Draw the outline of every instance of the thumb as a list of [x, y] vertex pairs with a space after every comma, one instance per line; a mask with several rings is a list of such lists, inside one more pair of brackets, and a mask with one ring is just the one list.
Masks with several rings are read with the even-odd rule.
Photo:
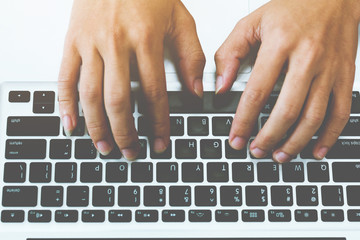
[[178, 2], [181, 4], [174, 9], [173, 22], [173, 28], [170, 34], [172, 49], [176, 55], [176, 64], [180, 74], [183, 82], [189, 90], [192, 93], [202, 97], [203, 93], [203, 85], [202, 81], [205, 64], [206, 60], [199, 40], [197, 34], [196, 29], [196, 25], [194, 19], [181, 2]]
[[255, 12], [250, 15], [242, 19], [238, 22], [233, 30], [225, 41], [222, 45], [217, 51], [215, 55], [216, 71], [217, 76], [216, 83], [216, 93], [223, 93], [230, 89], [233, 83], [236, 79], [238, 71], [241, 65], [252, 50], [260, 41], [259, 27], [260, 25], [260, 14], [257, 12]]

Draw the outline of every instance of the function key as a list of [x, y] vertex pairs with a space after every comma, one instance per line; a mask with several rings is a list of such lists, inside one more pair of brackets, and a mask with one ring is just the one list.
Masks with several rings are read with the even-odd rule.
[[211, 211], [209, 210], [189, 210], [189, 215], [188, 217], [190, 222], [210, 222], [211, 220]]
[[185, 211], [183, 210], [163, 210], [162, 213], [162, 221], [165, 222], [184, 222], [185, 220]]
[[353, 92], [352, 95], [352, 102], [351, 113], [360, 113], [360, 96], [359, 92]]
[[105, 220], [105, 214], [104, 210], [83, 210], [82, 213], [82, 221], [85, 222], [104, 222]]
[[348, 210], [348, 220], [351, 222], [360, 222], [360, 210]]
[[53, 113], [54, 111], [55, 92], [51, 91], [36, 91], [34, 92], [33, 111], [35, 113]]
[[242, 213], [242, 220], [245, 222], [264, 222], [265, 220], [265, 215], [264, 210], [243, 210]]
[[360, 206], [360, 186], [347, 186], [347, 201], [349, 206]]
[[24, 216], [25, 214], [23, 210], [3, 210], [1, 213], [1, 221], [4, 222], [23, 222], [24, 220]]
[[51, 211], [47, 210], [30, 210], [28, 213], [28, 221], [31, 222], [50, 222], [51, 220]]
[[132, 216], [131, 211], [129, 210], [110, 210], [108, 216], [109, 222], [131, 222]]
[[135, 218], [136, 222], [157, 222], [158, 220], [158, 211], [156, 210], [137, 210], [135, 213]]
[[5, 163], [4, 176], [4, 182], [10, 183], [14, 183], [17, 182], [21, 183], [25, 182], [26, 174], [26, 164], [24, 163], [7, 163], [9, 162]]
[[344, 220], [344, 214], [343, 210], [322, 210], [321, 213], [321, 217], [322, 221], [327, 222], [343, 222]]
[[209, 134], [209, 121], [208, 117], [189, 117], [188, 120], [188, 135], [191, 136], [208, 136]]
[[295, 213], [295, 220], [298, 222], [316, 222], [318, 220], [317, 211], [315, 210], [296, 210]]
[[30, 92], [28, 91], [10, 91], [9, 94], [9, 102], [29, 102], [30, 100]]
[[76, 210], [57, 210], [55, 213], [55, 221], [58, 222], [77, 222], [78, 220], [78, 211]]
[[269, 210], [268, 215], [268, 217], [270, 222], [290, 222], [291, 220], [291, 211], [289, 210]]
[[215, 213], [215, 220], [218, 222], [237, 222], [238, 220], [238, 211], [236, 210], [216, 210]]

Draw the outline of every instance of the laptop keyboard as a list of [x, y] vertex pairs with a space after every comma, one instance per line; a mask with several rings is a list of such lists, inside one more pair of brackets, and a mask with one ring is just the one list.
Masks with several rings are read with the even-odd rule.
[[[132, 103], [135, 121], [140, 136], [141, 150], [137, 161], [129, 162], [123, 159], [118, 148], [106, 157], [98, 153], [87, 132], [84, 117], [80, 115], [79, 124], [71, 137], [65, 136], [58, 114], [56, 85], [51, 89], [32, 91], [23, 91], [16, 88], [7, 90], [4, 105], [10, 114], [2, 113], [3, 137], [4, 151], [1, 163], [1, 222], [62, 223], [121, 222], [126, 223], [169, 222], [360, 222], [360, 92], [353, 92], [353, 101], [351, 117], [341, 136], [324, 161], [313, 161], [311, 152], [314, 139], [293, 162], [280, 165], [269, 159], [255, 159], [247, 149], [236, 151], [230, 147], [227, 139], [241, 92], [231, 92], [223, 96], [215, 96], [214, 92], [205, 92], [203, 101], [182, 92], [168, 92], [170, 112], [171, 142], [167, 150], [160, 154], [154, 152], [148, 138], [150, 126], [146, 116], [144, 100], [137, 94], [133, 94]], [[278, 94], [274, 92], [265, 106], [253, 131], [253, 139], [266, 121], [276, 101]], [[28, 108], [24, 113], [15, 109]]]

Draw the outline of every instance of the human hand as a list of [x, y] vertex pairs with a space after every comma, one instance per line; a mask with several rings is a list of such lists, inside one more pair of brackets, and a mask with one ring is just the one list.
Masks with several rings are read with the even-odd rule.
[[202, 77], [205, 60], [196, 32], [195, 22], [183, 4], [178, 0], [114, 0], [91, 1], [85, 0], [74, 1], [70, 24], [65, 43], [63, 58], [58, 81], [60, 112], [61, 118], [66, 132], [71, 135], [77, 124], [78, 111], [77, 104], [77, 84], [80, 80], [79, 88], [80, 100], [89, 133], [97, 149], [104, 155], [109, 154], [116, 143], [126, 159], [135, 159], [140, 148], [130, 102], [131, 89], [130, 80], [130, 65], [136, 63], [152, 127], [154, 149], [157, 153], [164, 151], [169, 143], [169, 110], [167, 97], [163, 53], [164, 40], [168, 41], [172, 45], [178, 60], [177, 64], [183, 81], [191, 93], [201, 96], [203, 91]]
[[[322, 124], [329, 103], [329, 112], [325, 121], [325, 125], [313, 149], [315, 159], [322, 159], [337, 139], [348, 120], [351, 107], [352, 86], [354, 80], [360, 6], [359, 1], [317, 0], [273, 0], [238, 22], [234, 30], [216, 53], [217, 77], [216, 88], [218, 93], [223, 93], [230, 89], [235, 78], [240, 65], [250, 51], [259, 48], [257, 58], [250, 78], [239, 103], [229, 136], [230, 145], [237, 150], [246, 146], [255, 122], [282, 71], [287, 73], [278, 99], [267, 122], [250, 145], [250, 150], [255, 157], [262, 158], [271, 152], [274, 160], [281, 163], [289, 161], [304, 148]], [[295, 129], [283, 144], [279, 143], [291, 127]]]

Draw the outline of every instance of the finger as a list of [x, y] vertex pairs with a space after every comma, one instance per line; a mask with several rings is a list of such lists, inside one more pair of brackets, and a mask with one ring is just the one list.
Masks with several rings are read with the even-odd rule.
[[238, 71], [241, 64], [251, 51], [252, 47], [256, 46], [259, 41], [260, 43], [260, 37], [257, 31], [259, 22], [259, 16], [260, 16], [258, 12], [254, 12], [254, 13], [238, 22], [234, 29], [222, 45], [217, 51], [215, 55], [216, 69], [217, 76], [216, 85], [216, 93], [223, 93], [230, 89], [237, 76]]
[[141, 80], [142, 87], [147, 107], [147, 113], [150, 119], [152, 128], [152, 134], [154, 151], [159, 152], [165, 151], [170, 141], [169, 136], [170, 135], [169, 110], [166, 88], [165, 74], [163, 56], [163, 45], [161, 40], [154, 40], [151, 45], [141, 47], [137, 49], [136, 54], [138, 62], [139, 75]]
[[130, 68], [129, 63], [129, 54], [127, 54], [123, 51], [114, 51], [105, 56], [104, 92], [105, 106], [110, 123], [114, 139], [124, 157], [129, 160], [134, 160], [139, 152], [140, 147], [132, 113], [131, 102]]
[[58, 86], [59, 108], [60, 114], [64, 128], [65, 133], [67, 136], [71, 136], [72, 132], [75, 128], [77, 124], [78, 112], [77, 84], [78, 82], [79, 74], [81, 63], [81, 59], [77, 51], [74, 47], [69, 47], [65, 46], [61, 65], [58, 80]]
[[257, 121], [259, 114], [272, 90], [277, 80], [283, 65], [286, 60], [287, 56], [281, 51], [274, 50], [273, 46], [264, 42], [260, 48], [259, 53], [249, 80], [240, 100], [231, 129], [229, 137], [229, 142], [232, 148], [240, 150], [246, 145], [256, 121]]
[[355, 72], [355, 66], [349, 65], [350, 70], [347, 70], [345, 74], [340, 75], [342, 79], [335, 82], [333, 90], [333, 95], [330, 107], [330, 114], [325, 125], [323, 130], [320, 135], [314, 147], [313, 152], [314, 157], [319, 160], [324, 158], [331, 147], [334, 145], [341, 133], [347, 123], [350, 116], [352, 99], [352, 89], [354, 80]]
[[96, 147], [101, 154], [108, 155], [112, 150], [114, 144], [111, 135], [105, 113], [103, 101], [103, 63], [101, 58], [97, 51], [94, 51], [83, 58], [83, 66], [81, 70], [80, 81], [80, 98], [88, 131]]
[[201, 47], [200, 42], [197, 35], [196, 29], [196, 25], [194, 20], [190, 14], [186, 9], [182, 3], [177, 7], [179, 8], [175, 8], [174, 17], [175, 20], [174, 29], [170, 36], [172, 42], [173, 48], [176, 53], [176, 61], [177, 66], [180, 71], [181, 78], [190, 92], [199, 96], [202, 97], [203, 93], [203, 86], [202, 82], [203, 76], [203, 72], [205, 65], [205, 56]]
[[285, 135], [288, 130], [295, 122], [298, 118], [304, 104], [310, 86], [315, 74], [313, 69], [314, 63], [311, 57], [306, 58], [301, 54], [289, 61], [289, 71], [285, 78], [283, 86], [276, 103], [266, 123], [250, 146], [250, 150], [255, 157], [260, 158], [265, 157], [267, 153], [272, 151], [275, 147]]
[[331, 92], [332, 80], [331, 82], [332, 74], [322, 74], [316, 78], [311, 86], [310, 92], [306, 100], [305, 106], [301, 114], [301, 116], [294, 131], [293, 131], [291, 135], [282, 146], [273, 153], [273, 159], [280, 163], [288, 162], [302, 150], [312, 138], [312, 137], [320, 127], [324, 119], [326, 112], [330, 94]]

